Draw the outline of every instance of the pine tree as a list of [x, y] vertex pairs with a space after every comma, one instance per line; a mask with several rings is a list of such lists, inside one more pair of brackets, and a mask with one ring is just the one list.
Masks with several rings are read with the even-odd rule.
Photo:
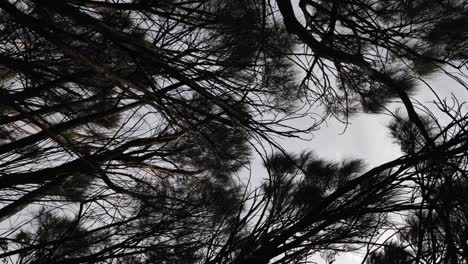
[[[467, 119], [464, 102], [455, 98], [452, 105], [440, 97], [436, 105], [449, 122], [443, 123], [423, 105], [419, 108], [410, 97], [424, 80], [451, 67], [462, 75], [448, 74], [461, 83], [465, 83], [467, 1], [402, 0], [380, 1], [357, 0], [331, 1], [312, 0], [240, 1], [214, 0], [186, 1], [169, 0], [95, 1], [0, 0], [0, 220], [11, 225], [0, 237], [0, 259], [13, 263], [303, 263], [311, 257], [322, 254], [332, 263], [335, 254], [380, 244], [379, 233], [388, 229], [398, 235], [398, 242], [387, 243], [369, 257], [369, 263], [419, 263], [464, 263], [468, 261], [466, 210], [467, 203], [462, 194], [466, 191]], [[405, 109], [390, 113], [396, 117], [389, 125], [390, 134], [401, 147], [402, 157], [367, 170], [363, 160], [326, 161], [313, 152], [287, 153], [277, 142], [278, 138], [300, 138], [317, 129], [320, 121], [299, 127], [292, 126], [290, 121], [318, 115], [324, 120], [332, 116], [346, 122], [351, 115], [361, 112], [378, 113], [387, 111], [391, 104], [400, 100]], [[274, 149], [263, 155], [265, 175], [251, 175], [264, 180], [258, 187], [246, 180], [252, 158], [263, 150]], [[406, 215], [405, 221], [395, 221], [396, 215]]]

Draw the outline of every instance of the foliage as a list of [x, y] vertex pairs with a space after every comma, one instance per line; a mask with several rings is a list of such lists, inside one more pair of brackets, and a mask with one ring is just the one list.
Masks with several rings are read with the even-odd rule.
[[[466, 88], [467, 1], [274, 0], [268, 1], [90, 0], [0, 0], [0, 221], [7, 226], [0, 235], [0, 257], [6, 263], [304, 263], [321, 254], [330, 264], [338, 253], [368, 249], [367, 263], [467, 263], [467, 167], [467, 113], [464, 98], [443, 99], [427, 84], [437, 99], [430, 110], [429, 104], [416, 104], [410, 97], [433, 76], [445, 74]], [[301, 139], [319, 128], [320, 122], [333, 117], [347, 124], [350, 117], [360, 112], [392, 115], [395, 119], [388, 125], [391, 136], [402, 149], [401, 157], [369, 169], [361, 159], [327, 160], [312, 152], [289, 153], [277, 142], [289, 138]], [[264, 170], [251, 170], [256, 158], [264, 159]], [[381, 231], [393, 238], [382, 243]], [[393, 103], [403, 104], [401, 110], [394, 110]]]

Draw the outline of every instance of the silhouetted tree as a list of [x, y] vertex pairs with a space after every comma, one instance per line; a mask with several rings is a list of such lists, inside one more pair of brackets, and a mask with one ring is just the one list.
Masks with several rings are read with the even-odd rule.
[[[467, 1], [421, 0], [414, 1], [322, 0], [230, 1], [75, 0], [59, 1], [36, 0], [0, 1], [0, 222], [9, 224], [0, 237], [0, 258], [10, 263], [306, 263], [310, 257], [324, 252], [330, 262], [337, 253], [382, 244], [379, 233], [386, 229], [398, 234], [398, 242], [387, 243], [369, 256], [369, 263], [466, 263], [468, 259], [466, 211], [468, 207], [462, 194], [466, 191], [467, 117], [464, 101], [453, 100], [453, 104], [440, 97], [436, 103], [440, 115], [450, 121], [444, 123], [423, 105], [414, 105], [410, 94], [433, 73], [445, 73], [463, 85], [465, 81]], [[381, 113], [397, 101], [402, 101], [405, 111], [392, 111], [395, 118], [389, 126], [390, 133], [404, 152], [400, 158], [367, 170], [362, 160], [325, 161], [312, 152], [288, 153], [276, 142], [276, 138], [300, 138], [317, 128], [321, 121], [331, 116], [346, 122], [349, 116], [358, 112]], [[255, 187], [247, 177], [253, 152], [272, 147], [275, 151], [263, 155], [266, 175], [251, 175], [263, 181]], [[290, 120], [308, 120], [317, 114], [321, 120], [303, 122], [301, 127], [292, 126]], [[458, 75], [448, 72], [449, 68], [460, 71]]]
[[407, 264], [413, 263], [411, 259], [410, 254], [403, 248], [399, 245], [395, 243], [389, 243], [384, 246], [383, 251], [379, 252], [374, 252], [370, 257], [367, 263], [372, 264], [398, 264], [409, 263]]

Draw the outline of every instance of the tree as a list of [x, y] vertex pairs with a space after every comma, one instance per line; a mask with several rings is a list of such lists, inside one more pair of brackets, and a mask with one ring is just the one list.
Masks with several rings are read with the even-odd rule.
[[[0, 120], [0, 196], [2, 200], [0, 220], [17, 219], [2, 235], [0, 256], [8, 262], [29, 263], [218, 263], [303, 263], [316, 253], [349, 251], [380, 244], [379, 231], [389, 229], [399, 236], [400, 244], [384, 244], [385, 250], [370, 257], [370, 263], [387, 263], [388, 259], [432, 263], [463, 263], [467, 261], [466, 228], [466, 200], [455, 197], [466, 189], [467, 113], [463, 103], [454, 98], [453, 106], [441, 97], [436, 104], [439, 112], [450, 120], [446, 124], [426, 107], [413, 104], [411, 93], [433, 72], [445, 73], [463, 84], [464, 79], [448, 72], [447, 67], [465, 72], [466, 1], [383, 1], [351, 0], [339, 1], [301, 0], [296, 8], [291, 0], [261, 1], [236, 1], [214, 0], [187, 1], [167, 0], [102, 1], [86, 0], [51, 1], [41, 0], [0, 1], [0, 100], [2, 104]], [[396, 118], [388, 127], [404, 153], [400, 158], [367, 170], [361, 160], [327, 161], [310, 152], [295, 154], [284, 151], [274, 138], [302, 137], [318, 128], [321, 119], [300, 129], [290, 125], [289, 121], [314, 115], [319, 110], [323, 119], [336, 118], [346, 123], [349, 116], [359, 112], [379, 113], [389, 110]], [[253, 186], [244, 177], [254, 150], [268, 147], [277, 151], [263, 156], [267, 174], [264, 184]], [[389, 103], [401, 100], [405, 111], [390, 111]], [[408, 225], [399, 225], [394, 215], [406, 214]], [[20, 215], [24, 208], [40, 212], [29, 216]]]

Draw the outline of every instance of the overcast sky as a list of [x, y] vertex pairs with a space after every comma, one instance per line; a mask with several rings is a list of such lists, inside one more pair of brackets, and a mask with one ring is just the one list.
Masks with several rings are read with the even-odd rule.
[[[348, 158], [359, 158], [365, 161], [368, 169], [398, 158], [401, 154], [399, 146], [394, 143], [386, 127], [391, 119], [389, 115], [381, 114], [358, 114], [351, 117], [349, 125], [343, 133], [345, 125], [335, 120], [330, 120], [318, 130], [312, 133], [312, 139], [308, 141], [289, 139], [279, 141], [284, 149], [289, 152], [298, 153], [302, 151], [313, 151], [320, 157], [329, 160], [339, 161]], [[444, 75], [438, 74], [429, 78], [429, 83], [442, 99], [451, 97], [452, 93], [461, 101], [468, 101], [468, 91], [458, 83]], [[432, 106], [435, 98], [431, 91], [425, 86], [421, 85], [412, 99], [421, 102], [437, 114], [437, 109]], [[362, 255], [356, 254], [342, 254], [336, 258], [335, 264], [353, 264], [361, 263], [362, 259]], [[254, 159], [252, 166], [253, 182], [258, 182], [259, 178], [267, 178], [260, 159]], [[314, 124], [309, 120], [305, 119], [295, 121], [295, 125], [302, 127]], [[402, 103], [396, 103], [389, 107], [394, 109], [398, 107], [403, 108]], [[439, 121], [443, 121], [444, 115], [439, 115]], [[317, 263], [325, 263], [322, 259], [317, 259]], [[465, 106], [465, 112], [468, 108]]]

